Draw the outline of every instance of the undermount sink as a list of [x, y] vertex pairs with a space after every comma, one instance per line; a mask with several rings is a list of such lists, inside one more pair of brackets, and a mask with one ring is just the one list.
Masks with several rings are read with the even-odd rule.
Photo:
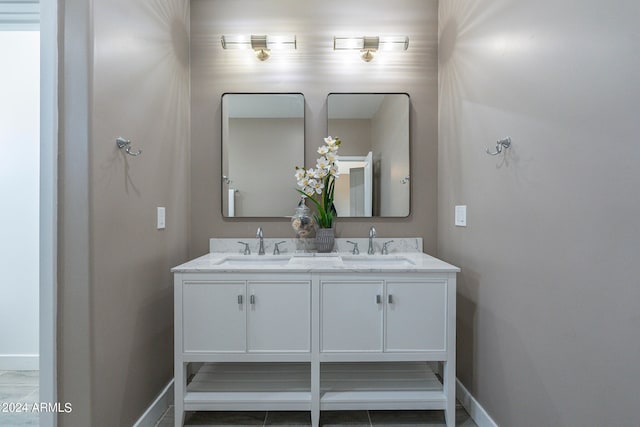
[[223, 267], [248, 268], [265, 267], [273, 268], [291, 266], [291, 267], [302, 266], [317, 265], [337, 267], [343, 266], [349, 268], [372, 268], [376, 267], [389, 268], [393, 268], [412, 267], [416, 264], [407, 257], [396, 255], [350, 255], [334, 253], [325, 254], [309, 253], [311, 254], [279, 255], [238, 255], [228, 256], [219, 261], [216, 265]]
[[396, 267], [410, 267], [415, 265], [415, 263], [409, 259], [403, 256], [383, 255], [355, 255], [351, 256], [342, 256], [342, 263], [348, 267], [353, 266], [364, 267], [368, 266], [375, 267], [373, 266]]
[[290, 262], [291, 257], [287, 255], [241, 255], [237, 256], [232, 256], [225, 258], [216, 265], [234, 267], [251, 265], [272, 266], [276, 267], [281, 266], [285, 266]]

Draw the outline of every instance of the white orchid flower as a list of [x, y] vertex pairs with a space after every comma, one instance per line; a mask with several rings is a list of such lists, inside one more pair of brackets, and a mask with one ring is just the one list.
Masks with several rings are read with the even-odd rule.
[[319, 179], [322, 179], [328, 175], [329, 171], [326, 169], [318, 169], [317, 174]]
[[308, 177], [303, 177], [303, 178], [297, 181], [297, 185], [302, 188], [306, 187], [310, 185], [309, 183], [310, 181]]
[[341, 140], [338, 138], [334, 138], [330, 136], [324, 139], [327, 146], [331, 149], [333, 147], [337, 147], [341, 144]]
[[324, 228], [328, 228], [332, 227], [334, 214], [331, 204], [324, 206], [327, 201], [332, 203], [334, 199], [335, 179], [339, 178], [337, 152], [341, 142], [340, 138], [336, 138], [329, 136], [324, 139], [325, 145], [318, 148], [317, 151], [320, 155], [314, 168], [305, 169], [297, 166], [295, 174], [300, 191], [305, 194], [316, 203], [318, 213], [319, 227]]
[[318, 159], [316, 165], [318, 169], [327, 169], [330, 167], [330, 163], [326, 157], [322, 157]]
[[324, 187], [324, 184], [320, 181], [316, 181], [312, 186], [317, 194], [321, 194]]
[[319, 176], [318, 171], [312, 168], [311, 168], [307, 170], [307, 176], [308, 176], [315, 179], [319, 178]]

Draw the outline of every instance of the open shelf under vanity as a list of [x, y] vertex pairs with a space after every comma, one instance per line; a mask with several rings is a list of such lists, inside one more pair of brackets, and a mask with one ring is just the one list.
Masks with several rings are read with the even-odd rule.
[[370, 363], [322, 363], [320, 367], [320, 410], [351, 410], [370, 409], [374, 410], [431, 409], [445, 409], [446, 397], [443, 390], [443, 385], [428, 362], [372, 362]]
[[309, 363], [206, 363], [201, 366], [188, 385], [184, 401], [186, 410], [231, 410], [246, 411], [267, 409], [276, 410], [293, 410], [308, 411], [311, 407], [311, 372]]
[[[188, 384], [184, 401], [186, 410], [259, 410], [263, 409], [278, 410], [310, 410], [312, 398], [311, 388], [312, 378], [311, 363], [206, 363], [201, 366]], [[345, 363], [330, 362], [321, 364], [319, 376], [320, 388], [319, 398], [321, 410], [396, 409], [444, 409], [447, 403], [442, 383], [429, 362], [391, 362]]]

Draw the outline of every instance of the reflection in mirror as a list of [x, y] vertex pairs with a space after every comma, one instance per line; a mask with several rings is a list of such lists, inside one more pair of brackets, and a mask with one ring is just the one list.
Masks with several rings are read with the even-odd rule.
[[297, 204], [299, 197], [298, 193], [294, 191], [295, 181], [293, 177], [296, 165], [304, 164], [304, 96], [300, 94], [249, 94], [227, 93], [222, 96], [222, 208], [224, 217], [279, 217], [291, 215]]
[[409, 109], [409, 94], [347, 94], [333, 93], [328, 95], [328, 134], [342, 140], [339, 159], [340, 177], [336, 182], [334, 201], [339, 217], [404, 217], [409, 215], [410, 208]]

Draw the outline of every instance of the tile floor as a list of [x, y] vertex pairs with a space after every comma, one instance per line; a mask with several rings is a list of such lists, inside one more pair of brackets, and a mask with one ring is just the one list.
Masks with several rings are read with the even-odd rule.
[[0, 426], [5, 427], [39, 426], [39, 414], [36, 412], [16, 412], [17, 409], [29, 408], [33, 404], [39, 402], [39, 371], [0, 371]]
[[[364, 427], [381, 426], [445, 427], [444, 411], [322, 411], [320, 425], [325, 427], [338, 426]], [[187, 413], [184, 426], [226, 426], [230, 427], [245, 426], [311, 426], [309, 412], [266, 412], [201, 412]], [[456, 408], [456, 427], [478, 427], [459, 403]], [[156, 427], [174, 427], [174, 415], [172, 405], [156, 424]]]
[[[445, 427], [444, 413], [439, 411], [325, 411], [321, 413], [321, 425], [325, 427], [334, 426], [401, 426], [424, 427]], [[39, 418], [37, 413], [20, 413], [9, 411], [9, 403], [35, 403], [39, 401], [39, 392], [38, 387], [39, 371], [0, 371], [0, 427], [39, 426]], [[306, 412], [266, 412], [199, 412], [189, 413], [186, 418], [185, 426], [290, 426], [310, 426], [310, 414]], [[478, 427], [460, 404], [456, 406], [456, 427]], [[167, 427], [175, 425], [172, 405], [156, 424], [157, 427]]]

